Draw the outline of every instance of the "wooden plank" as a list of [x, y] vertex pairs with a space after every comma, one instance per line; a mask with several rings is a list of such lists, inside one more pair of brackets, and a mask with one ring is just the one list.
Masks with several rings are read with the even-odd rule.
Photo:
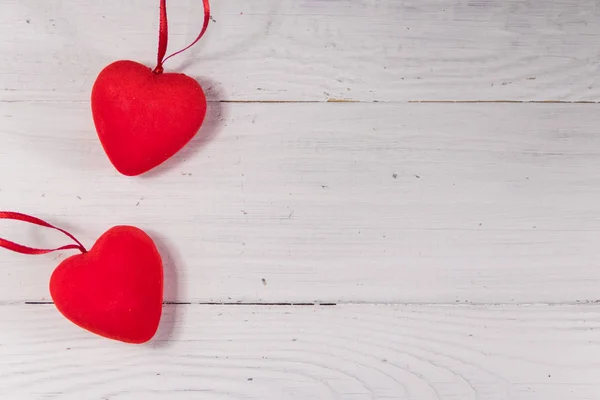
[[[164, 167], [146, 177], [128, 178], [114, 173], [95, 137], [87, 104], [63, 103], [5, 103], [0, 114], [0, 208], [30, 213], [67, 228], [88, 245], [113, 224], [136, 224], [156, 238], [167, 264], [167, 300], [187, 302], [397, 302], [455, 303], [587, 302], [598, 300], [600, 208], [600, 114], [596, 105], [534, 104], [277, 104], [211, 104], [210, 119], [197, 140]], [[53, 268], [67, 253], [37, 257], [17, 255], [0, 251], [0, 301], [48, 301], [47, 280]], [[64, 239], [47, 231], [1, 222], [0, 233], [29, 244], [43, 246], [64, 244]], [[203, 142], [202, 135], [213, 137]]]
[[501, 400], [596, 399], [600, 389], [600, 306], [392, 306], [354, 305], [331, 307], [165, 306], [164, 329], [155, 340], [143, 346], [124, 345], [91, 335], [64, 320], [52, 306], [0, 305], [0, 389], [4, 397], [24, 400], [93, 398], [110, 400], [197, 399], [265, 399], [281, 400], [338, 399]]
[[[595, 0], [507, 1], [421, 0], [417, 1], [285, 0], [221, 0], [212, 2], [214, 22], [200, 45], [168, 63], [167, 67], [201, 78], [211, 98], [223, 100], [306, 100], [349, 99], [359, 101], [456, 100], [528, 100], [600, 101], [600, 82], [598, 50], [600, 43], [600, 11]], [[3, 0], [0, 16], [0, 53], [4, 56], [0, 68], [0, 101], [42, 100], [87, 101], [93, 83], [99, 71], [110, 62], [125, 58], [151, 65], [155, 60], [159, 2], [107, 0]], [[169, 7], [172, 51], [183, 47], [197, 35], [201, 24], [201, 0], [170, 2]]]

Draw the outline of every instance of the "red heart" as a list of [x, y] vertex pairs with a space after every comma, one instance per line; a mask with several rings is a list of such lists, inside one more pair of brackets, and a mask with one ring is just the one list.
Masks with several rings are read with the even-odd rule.
[[129, 343], [142, 343], [151, 339], [156, 332], [161, 317], [163, 296], [163, 271], [161, 257], [152, 239], [140, 229], [129, 226], [116, 226], [104, 233], [87, 253], [72, 256], [64, 260], [54, 271], [50, 280], [50, 293], [57, 308], [65, 317], [77, 325], [101, 336]]
[[118, 171], [127, 176], [139, 175], [159, 165], [175, 154], [195, 136], [205, 118], [207, 105], [205, 95], [197, 81], [183, 74], [177, 73], [154, 73], [150, 68], [132, 61], [117, 61], [104, 68], [100, 73], [92, 89], [91, 103], [93, 118], [100, 141], [109, 159]]

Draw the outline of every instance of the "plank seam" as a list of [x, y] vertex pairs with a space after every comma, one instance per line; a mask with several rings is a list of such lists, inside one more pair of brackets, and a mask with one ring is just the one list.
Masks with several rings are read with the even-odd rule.
[[[411, 104], [415, 103], [432, 104], [475, 104], [479, 103], [486, 104], [600, 104], [600, 101], [585, 101], [581, 100], [575, 101], [545, 100], [418, 100], [396, 101], [373, 100], [367, 101], [347, 99], [337, 100], [339, 99], [329, 99], [325, 100], [208, 100], [207, 103], [258, 104], [359, 104]], [[64, 104], [62, 103], [87, 104], [91, 102], [87, 100], [0, 100], [0, 103], [49, 103]]]
[[[588, 305], [595, 306], [600, 305], [600, 299], [598, 300], [591, 300], [564, 302], [519, 302], [515, 303], [489, 302], [441, 302], [437, 303], [425, 302], [322, 302], [243, 302], [179, 302], [165, 301], [162, 305], [189, 305], [212, 306], [286, 306], [303, 307], [308, 306], [312, 307], [317, 306], [330, 307], [334, 306], [357, 305], [405, 306], [583, 306]], [[0, 306], [5, 305], [55, 305], [50, 301], [27, 301], [23, 302], [1, 302]]]

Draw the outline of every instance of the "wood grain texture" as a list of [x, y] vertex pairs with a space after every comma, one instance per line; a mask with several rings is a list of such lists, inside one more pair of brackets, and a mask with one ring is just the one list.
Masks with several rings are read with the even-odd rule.
[[[598, 50], [600, 43], [600, 11], [596, 0], [505, 1], [431, 0], [418, 1], [330, 0], [219, 0], [212, 3], [214, 21], [202, 43], [189, 52], [169, 62], [166, 66], [202, 78], [210, 97], [222, 100], [245, 100], [324, 101], [328, 99], [348, 99], [358, 101], [454, 100], [535, 100], [600, 101], [600, 60]], [[88, 101], [91, 87], [99, 71], [110, 62], [126, 58], [150, 64], [155, 62], [158, 15], [158, 8], [142, 0], [123, 2], [119, 0], [3, 0], [0, 6], [0, 51], [4, 58], [0, 66], [0, 101], [60, 100], [65, 101]], [[198, 34], [201, 18], [201, 0], [188, 0], [169, 3], [172, 50], [182, 48]]]
[[[111, 225], [134, 224], [146, 230], [156, 241], [166, 264], [166, 301], [192, 304], [166, 304], [158, 336], [149, 345], [130, 346], [93, 336], [64, 320], [52, 304], [22, 304], [26, 302], [47, 302], [49, 273], [69, 252], [36, 257], [0, 252], [0, 398], [24, 400], [346, 399], [487, 400], [596, 400], [600, 392], [600, 303], [598, 292], [600, 285], [600, 112], [600, 96], [600, 9], [597, 1], [387, 0], [213, 0], [212, 23], [205, 39], [190, 51], [168, 62], [166, 67], [199, 78], [210, 100], [209, 117], [197, 138], [165, 166], [142, 178], [120, 177], [109, 164], [94, 133], [88, 98], [97, 73], [112, 60], [131, 59], [152, 66], [156, 53], [158, 2], [105, 0], [0, 0], [0, 208], [34, 214], [71, 231], [88, 246]], [[190, 43], [200, 28], [201, 0], [169, 1], [171, 51]], [[34, 246], [62, 245], [66, 239], [55, 232], [0, 220], [0, 235]], [[333, 306], [269, 306], [262, 303], [339, 303]], [[559, 305], [526, 305], [522, 303], [563, 303]]]
[[[130, 223], [148, 231], [157, 240], [167, 265], [167, 300], [186, 302], [362, 302], [488, 303], [587, 302], [598, 300], [600, 247], [600, 138], [597, 134], [600, 118], [597, 105], [529, 104], [242, 104], [211, 103], [210, 119], [200, 135], [213, 137], [204, 143], [201, 136], [165, 167], [147, 177], [128, 178], [115, 174], [95, 137], [87, 103], [3, 103], [0, 115], [0, 207], [39, 216], [69, 229], [88, 245], [112, 225]], [[36, 258], [3, 252], [0, 261], [0, 299], [5, 302], [48, 300], [47, 281], [52, 269], [68, 252]], [[2, 222], [0, 232], [26, 243], [43, 246], [63, 244], [64, 240], [46, 231]]]
[[114, 400], [131, 399], [246, 399], [301, 400], [318, 399], [513, 400], [595, 400], [600, 390], [600, 306], [398, 306], [354, 305], [330, 307], [166, 306], [163, 330], [157, 340], [142, 346], [126, 345], [95, 337], [63, 320], [52, 305], [42, 306], [13, 305], [0, 307], [0, 390], [5, 398], [24, 400], [57, 399], [65, 400], [96, 399]]

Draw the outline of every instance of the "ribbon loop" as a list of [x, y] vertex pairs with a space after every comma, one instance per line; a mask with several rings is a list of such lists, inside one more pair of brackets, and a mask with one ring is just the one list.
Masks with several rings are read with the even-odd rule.
[[54, 226], [38, 218], [24, 214], [14, 212], [0, 211], [0, 219], [5, 219], [21, 221], [48, 228], [54, 229], [64, 234], [74, 241], [77, 244], [70, 244], [52, 249], [39, 249], [26, 246], [1, 238], [0, 239], [0, 247], [2, 247], [15, 252], [23, 254], [29, 254], [34, 255], [45, 254], [56, 251], [74, 249], [80, 250], [82, 254], [88, 252], [83, 245], [70, 233], [60, 228]]
[[153, 71], [155, 73], [160, 75], [163, 71], [163, 64], [170, 58], [187, 50], [196, 44], [203, 36], [207, 30], [210, 18], [210, 9], [209, 0], [203, 0], [204, 12], [204, 19], [203, 26], [199, 35], [190, 45], [170, 55], [165, 58], [168, 42], [168, 22], [166, 6], [166, 0], [160, 0], [160, 17], [159, 36], [157, 60], [157, 65]]

